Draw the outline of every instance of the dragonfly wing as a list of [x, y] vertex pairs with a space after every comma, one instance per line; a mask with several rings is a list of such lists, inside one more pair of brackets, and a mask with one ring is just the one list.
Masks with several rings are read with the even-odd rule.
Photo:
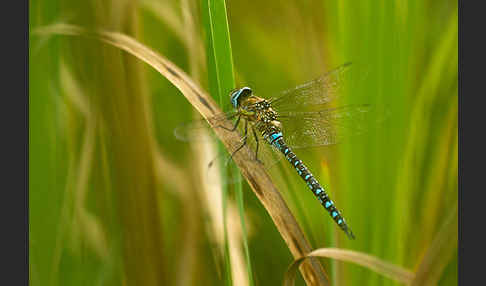
[[302, 148], [322, 146], [335, 144], [355, 135], [361, 134], [367, 131], [371, 107], [368, 105], [352, 105], [338, 108], [328, 109], [315, 112], [285, 112], [280, 115], [278, 119], [282, 124], [284, 138], [288, 145], [294, 148]]
[[[204, 132], [206, 134], [210, 134], [211, 138], [215, 138], [215, 135], [207, 121], [208, 120], [203, 119], [182, 123], [174, 129], [174, 134], [177, 139], [183, 141], [199, 141], [204, 140], [209, 136], [201, 136], [201, 132]], [[212, 122], [216, 126], [220, 125], [218, 123], [235, 117], [237, 113], [236, 111], [232, 111], [223, 113], [207, 119]]]
[[351, 63], [346, 63], [332, 70], [318, 78], [285, 91], [281, 92], [280, 95], [270, 100], [273, 108], [280, 112], [290, 110], [297, 110], [305, 106], [314, 105], [324, 105], [334, 100], [338, 96], [339, 92], [343, 87], [345, 81], [348, 76]]

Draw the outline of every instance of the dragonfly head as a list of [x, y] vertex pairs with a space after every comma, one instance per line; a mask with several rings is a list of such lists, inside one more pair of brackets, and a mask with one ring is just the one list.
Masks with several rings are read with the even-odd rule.
[[238, 108], [238, 107], [242, 100], [252, 95], [252, 91], [251, 88], [247, 87], [243, 87], [232, 91], [230, 94], [230, 96], [231, 102], [234, 108]]

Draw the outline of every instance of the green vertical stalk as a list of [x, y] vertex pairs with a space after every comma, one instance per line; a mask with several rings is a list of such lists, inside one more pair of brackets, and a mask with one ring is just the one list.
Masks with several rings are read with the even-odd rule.
[[[229, 101], [227, 96], [230, 91], [235, 88], [235, 83], [232, 53], [226, 10], [225, 0], [202, 0], [203, 23], [206, 33], [206, 46], [208, 62], [208, 73], [209, 89], [211, 94], [219, 103], [222, 108], [228, 105]], [[247, 263], [248, 278], [251, 286], [253, 282], [251, 267], [246, 228], [244, 217], [243, 196], [241, 183], [237, 183], [235, 186], [236, 197], [240, 214], [244, 246]], [[229, 248], [228, 241], [226, 212], [228, 192], [227, 184], [223, 184], [222, 190], [223, 202], [223, 215], [225, 250], [226, 278], [228, 286], [232, 284], [231, 273], [231, 265], [229, 257]], [[236, 168], [231, 169], [232, 177], [239, 179], [241, 175]], [[226, 177], [226, 172], [224, 166], [221, 166], [223, 181]], [[223, 152], [224, 148], [221, 143], [218, 146], [219, 151]]]

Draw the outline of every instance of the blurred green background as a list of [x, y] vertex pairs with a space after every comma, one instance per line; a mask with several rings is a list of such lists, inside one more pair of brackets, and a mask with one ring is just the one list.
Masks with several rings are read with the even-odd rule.
[[[199, 144], [180, 143], [173, 135], [174, 127], [195, 117], [192, 107], [176, 88], [157, 72], [131, 55], [94, 40], [79, 37], [37, 36], [30, 34], [29, 156], [30, 284], [38, 285], [279, 285], [293, 258], [266, 211], [244, 181], [243, 186], [246, 230], [242, 230], [234, 193], [229, 189], [225, 218], [226, 236], [223, 225], [221, 187], [208, 181], [205, 159], [213, 156]], [[284, 164], [271, 171], [275, 181], [313, 248], [336, 247], [363, 252], [413, 271], [426, 269], [427, 285], [457, 285], [457, 203], [458, 157], [457, 138], [458, 40], [457, 1], [336, 1], [272, 1], [227, 1], [226, 6], [236, 83], [252, 87], [257, 95], [266, 97], [312, 79], [345, 62], [353, 61], [353, 72], [360, 80], [349, 89], [340, 104], [365, 103], [387, 110], [387, 120], [366, 134], [339, 145], [296, 152], [328, 190], [358, 239], [351, 241], [340, 231], [293, 171]], [[208, 91], [208, 71], [213, 67], [207, 56], [206, 30], [204, 24], [205, 0], [82, 1], [30, 0], [30, 29], [60, 22], [128, 34], [163, 55], [183, 69]], [[398, 284], [362, 267], [329, 259], [320, 259], [333, 285], [394, 285]], [[244, 249], [246, 239], [251, 260], [248, 264]], [[229, 110], [229, 100], [221, 108]], [[300, 277], [296, 284], [305, 285]], [[442, 247], [434, 252], [434, 244]]]

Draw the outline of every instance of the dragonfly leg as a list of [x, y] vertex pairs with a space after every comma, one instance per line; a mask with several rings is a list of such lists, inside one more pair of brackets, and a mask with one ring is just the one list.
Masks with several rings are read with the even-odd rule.
[[[235, 151], [232, 152], [229, 159], [232, 159], [233, 156], [246, 145], [247, 141], [248, 129], [248, 122], [246, 119], [245, 122], [244, 135], [242, 139], [243, 141], [242, 145], [238, 147]], [[239, 116], [238, 120], [239, 122], [239, 118], [240, 118]]]
[[262, 163], [258, 158], [259, 142], [259, 140], [254, 127], [252, 127], [252, 132], [256, 142], [255, 159], [257, 162]]
[[239, 124], [241, 117], [241, 115], [238, 115], [238, 117], [233, 128], [229, 129], [231, 128], [226, 128], [225, 126], [221, 125], [214, 126], [217, 128], [219, 127], [232, 132], [233, 130], [234, 132]]

